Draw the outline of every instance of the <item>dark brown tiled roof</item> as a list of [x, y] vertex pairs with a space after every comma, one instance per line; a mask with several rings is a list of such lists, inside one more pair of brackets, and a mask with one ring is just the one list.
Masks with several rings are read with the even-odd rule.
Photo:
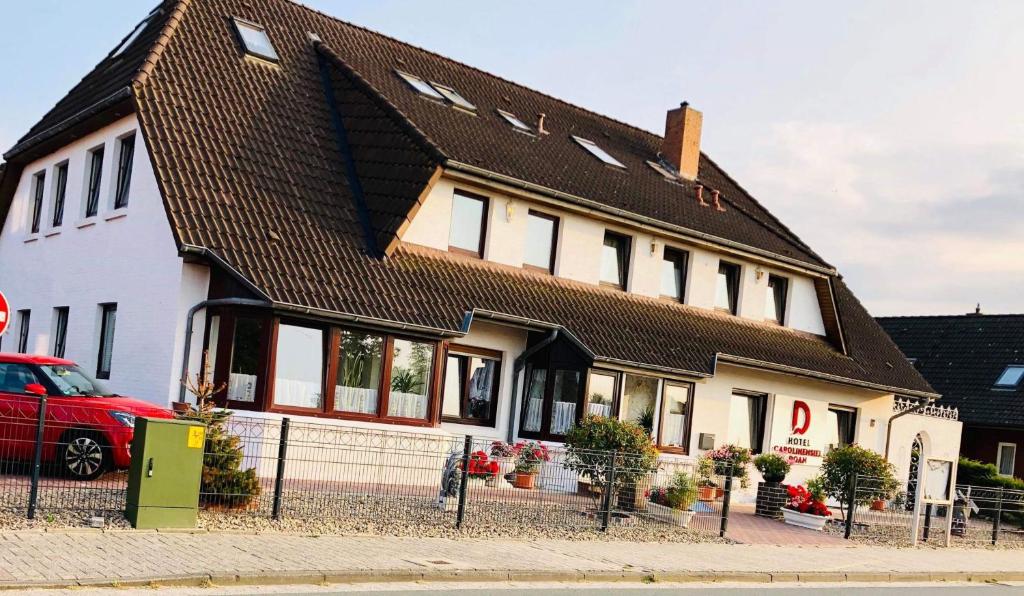
[[971, 315], [956, 316], [882, 317], [877, 320], [909, 358], [915, 359], [916, 369], [943, 395], [942, 404], [958, 407], [962, 421], [968, 424], [1024, 427], [1024, 383], [1010, 389], [994, 388], [995, 382], [1009, 364], [1024, 364], [1024, 315]]
[[[466, 311], [490, 311], [561, 325], [599, 358], [704, 374], [712, 373], [716, 355], [917, 394], [931, 391], [838, 278], [834, 279], [837, 306], [850, 356], [841, 354], [825, 340], [762, 324], [398, 244], [395, 239], [441, 166], [456, 161], [596, 201], [604, 206], [715, 236], [814, 266], [828, 266], [705, 157], [699, 173], [705, 184], [721, 190], [727, 206], [725, 214], [697, 206], [690, 187], [669, 183], [643, 163], [657, 151], [658, 137], [430, 53], [282, 0], [185, 0], [165, 6], [168, 15], [133, 81], [137, 110], [178, 245], [211, 250], [276, 303], [426, 327], [442, 332], [460, 332]], [[419, 98], [391, 73], [395, 66], [451, 85], [480, 107], [474, 116]], [[244, 59], [229, 20], [234, 15], [264, 24], [281, 58], [278, 66]], [[500, 106], [529, 121], [538, 112], [547, 113], [549, 136], [535, 137], [514, 133], [493, 111]], [[572, 133], [593, 139], [629, 166], [625, 173], [605, 167], [570, 141]], [[374, 255], [374, 247], [399, 246], [388, 259]], [[314, 32], [324, 44], [311, 44], [306, 32]]]

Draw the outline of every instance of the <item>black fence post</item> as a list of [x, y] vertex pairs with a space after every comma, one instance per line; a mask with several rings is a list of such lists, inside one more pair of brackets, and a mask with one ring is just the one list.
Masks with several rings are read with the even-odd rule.
[[996, 506], [996, 511], [993, 519], [992, 538], [991, 542], [993, 545], [997, 544], [999, 532], [1000, 532], [1001, 516], [1003, 505], [1004, 489], [1000, 487], [998, 499]]
[[847, 500], [847, 509], [845, 517], [844, 539], [850, 539], [852, 532], [854, 520], [854, 513], [856, 509], [857, 483], [857, 473], [852, 473], [850, 479]]
[[465, 508], [467, 497], [469, 467], [470, 457], [474, 438], [470, 435], [466, 435], [464, 443], [464, 447], [462, 461], [462, 468], [457, 513], [456, 528], [461, 528], [465, 514]]
[[28, 519], [34, 519], [36, 514], [41, 466], [47, 404], [47, 397], [44, 395], [39, 395], [39, 401], [35, 442], [31, 482], [27, 516]]
[[280, 520], [283, 484], [289, 438], [290, 418], [285, 416], [282, 420], [279, 441], [273, 500], [272, 517], [275, 520]]
[[604, 489], [603, 499], [603, 504], [601, 514], [601, 530], [606, 532], [609, 526], [612, 504], [612, 495], [615, 489], [617, 452], [612, 452], [608, 469], [608, 473]]
[[925, 516], [923, 532], [922, 537], [922, 542], [927, 542], [929, 538], [933, 505], [929, 503], [925, 507]]
[[720, 537], [724, 538], [727, 531], [733, 481], [732, 467], [730, 466], [726, 474], [721, 518], [720, 525]]

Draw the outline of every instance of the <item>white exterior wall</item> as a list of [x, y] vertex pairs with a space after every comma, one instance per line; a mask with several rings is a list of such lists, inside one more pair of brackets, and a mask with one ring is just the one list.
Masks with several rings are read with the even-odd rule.
[[917, 434], [921, 435], [923, 447], [922, 463], [927, 457], [957, 461], [959, 456], [962, 431], [962, 422], [914, 414], [910, 414], [893, 420], [892, 433], [889, 448], [889, 460], [896, 466], [896, 476], [903, 484], [908, 480], [912, 447]]
[[[193, 304], [207, 297], [209, 275], [206, 267], [184, 264], [177, 251], [141, 132], [137, 133], [128, 207], [115, 211], [112, 207], [119, 147], [117, 139], [139, 127], [136, 118], [131, 115], [26, 166], [20, 180], [0, 236], [0, 284], [14, 310], [31, 309], [28, 352], [52, 354], [54, 307], [69, 306], [66, 357], [80, 363], [86, 370], [95, 373], [98, 354], [101, 303], [118, 303], [109, 387], [114, 391], [166, 406], [172, 396], [176, 399], [184, 330], [184, 312]], [[105, 144], [99, 215], [83, 221], [88, 150]], [[51, 229], [54, 166], [66, 160], [69, 164], [63, 224], [59, 229]], [[34, 175], [46, 169], [44, 204], [40, 234], [29, 235]], [[3, 350], [16, 350], [17, 328], [14, 324], [3, 339]], [[201, 335], [192, 353], [201, 349]], [[202, 329], [200, 316], [196, 327]]]
[[452, 197], [457, 187], [490, 197], [484, 253], [484, 259], [514, 267], [523, 267], [527, 215], [530, 208], [559, 217], [558, 245], [556, 250], [555, 275], [576, 281], [597, 285], [599, 281], [604, 233], [606, 228], [632, 237], [628, 291], [648, 297], [660, 296], [662, 259], [666, 245], [687, 251], [689, 255], [684, 301], [691, 306], [713, 309], [719, 258], [741, 265], [741, 281], [738, 302], [738, 316], [757, 321], [764, 321], [768, 274], [773, 273], [789, 279], [786, 326], [818, 335], [825, 335], [825, 330], [812, 278], [789, 271], [782, 271], [741, 259], [737, 255], [718, 253], [677, 239], [657, 236], [647, 232], [538, 204], [516, 197], [465, 187], [445, 177], [437, 182], [403, 236], [403, 241], [440, 250], [448, 250]]

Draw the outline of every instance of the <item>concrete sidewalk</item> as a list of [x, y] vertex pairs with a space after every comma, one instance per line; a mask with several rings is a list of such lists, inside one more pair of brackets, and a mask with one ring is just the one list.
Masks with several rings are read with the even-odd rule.
[[1020, 550], [886, 549], [865, 546], [807, 547], [755, 545], [545, 541], [526, 542], [424, 538], [302, 536], [278, 534], [180, 533], [133, 531], [111, 532], [24, 532], [0, 533], [0, 588], [63, 587], [82, 585], [226, 585], [244, 583], [331, 583], [434, 580], [593, 581], [739, 581], [762, 582], [821, 581], [1007, 581], [1024, 580], [1024, 558]]

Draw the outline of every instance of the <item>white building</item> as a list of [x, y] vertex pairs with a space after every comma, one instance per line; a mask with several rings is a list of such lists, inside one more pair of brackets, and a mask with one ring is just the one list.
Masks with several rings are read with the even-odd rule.
[[686, 458], [728, 442], [789, 455], [796, 464], [793, 480], [812, 476], [828, 446], [852, 441], [890, 455], [903, 468], [915, 435], [925, 433], [930, 454], [957, 454], [959, 423], [908, 415], [890, 426], [896, 396], [924, 402], [938, 397], [866, 312], [835, 270], [700, 151], [701, 114], [684, 104], [668, 113], [662, 138], [464, 65], [282, 0], [253, 0], [243, 5], [213, 1], [163, 3], [8, 153], [0, 186], [0, 286], [18, 313], [1, 349], [64, 354], [107, 378], [116, 390], [165, 405], [182, 397], [182, 358], [195, 373], [205, 351], [227, 407], [273, 415], [308, 416], [341, 424], [556, 442], [585, 411], [645, 422], [663, 453]]

